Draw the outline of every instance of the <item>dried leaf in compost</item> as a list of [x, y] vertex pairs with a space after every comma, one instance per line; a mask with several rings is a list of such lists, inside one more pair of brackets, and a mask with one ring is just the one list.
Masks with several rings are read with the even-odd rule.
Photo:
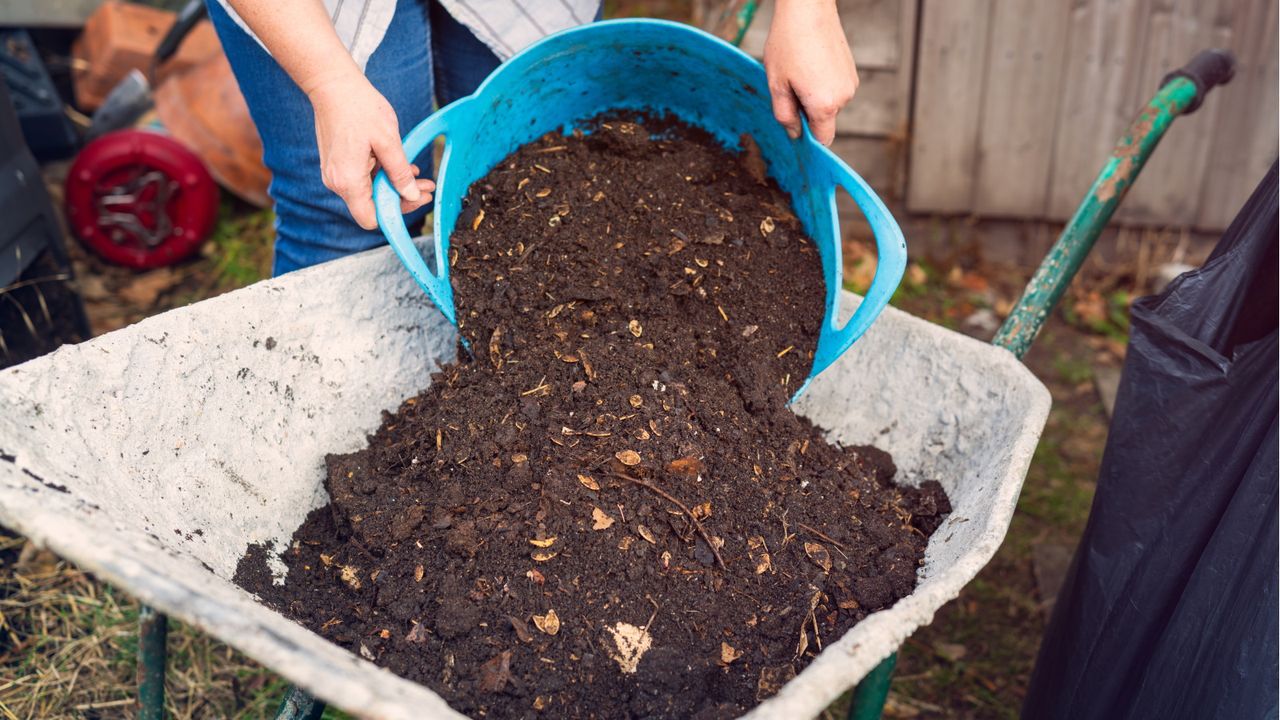
[[795, 665], [788, 663], [774, 667], [761, 667], [760, 672], [760, 679], [755, 684], [755, 700], [763, 700], [768, 697], [776, 696], [785, 684], [789, 683], [796, 675]]
[[412, 644], [421, 644], [427, 642], [428, 639], [425, 624], [421, 623], [416, 623], [405, 637], [405, 642]]
[[616, 459], [625, 466], [637, 466], [641, 461], [641, 456], [636, 452], [630, 449], [619, 451], [615, 454]]
[[668, 471], [674, 474], [690, 479], [694, 479], [704, 471], [705, 467], [702, 461], [698, 458], [694, 456], [685, 456], [674, 460], [669, 463], [667, 467]]
[[533, 546], [541, 548], [549, 548], [556, 542], [556, 535], [551, 537], [542, 539], [530, 539], [529, 542]]
[[522, 619], [512, 616], [506, 616], [518, 638], [522, 642], [527, 643], [532, 641], [533, 637], [529, 631], [526, 622]]
[[773, 217], [766, 216], [760, 223], [760, 231], [762, 235], [766, 236], [773, 232], [776, 226]]
[[480, 670], [479, 689], [484, 692], [496, 693], [501, 691], [512, 678], [510, 670], [511, 651], [503, 651], [482, 665]]
[[756, 575], [763, 574], [771, 569], [771, 559], [766, 547], [764, 539], [760, 536], [753, 536], [748, 539], [748, 554], [754, 566]]
[[540, 585], [545, 582], [545, 578], [541, 572], [535, 569], [531, 569], [526, 572], [526, 577], [536, 584]]
[[482, 207], [478, 212], [472, 223], [471, 228], [474, 231], [478, 229], [483, 221], [485, 216], [485, 212]]
[[341, 568], [340, 577], [342, 581], [354, 590], [360, 590], [362, 585], [359, 575], [359, 569], [350, 565], [346, 565]]
[[606, 629], [612, 637], [613, 647], [606, 646], [606, 650], [614, 661], [618, 663], [624, 674], [634, 674], [643, 656], [651, 647], [652, 639], [647, 629], [637, 627], [628, 623], [620, 622]]
[[579, 482], [585, 487], [593, 491], [599, 491], [600, 489], [598, 482], [591, 477], [583, 474], [578, 474], [577, 477]]
[[416, 565], [414, 572], [414, 578], [415, 582], [421, 582], [424, 576], [425, 570], [423, 565], [419, 564], [420, 565]]
[[632, 408], [639, 408], [643, 404], [643, 400], [641, 396], [637, 394], [632, 394], [629, 398], [628, 402]]
[[697, 505], [691, 508], [691, 512], [694, 518], [700, 521], [710, 517], [712, 513], [712, 507], [709, 501]]
[[546, 549], [539, 549], [541, 550], [536, 550], [531, 553], [531, 558], [536, 561], [541, 562], [548, 561], [553, 558], [558, 554], [558, 551]]
[[633, 336], [638, 338], [641, 337], [643, 329], [641, 323], [638, 321], [633, 319], [628, 322], [628, 330]]
[[656, 539], [651, 530], [646, 526], [640, 523], [637, 527], [637, 533], [645, 540], [651, 544], [656, 545]]
[[721, 643], [720, 663], [727, 665], [742, 657], [743, 652], [736, 649], [732, 646], [725, 642]]
[[612, 526], [615, 522], [613, 518], [599, 508], [593, 507], [592, 513], [593, 523], [593, 530], [599, 531], [607, 529]]
[[501, 353], [501, 342], [503, 330], [501, 326], [496, 326], [489, 341], [488, 348], [491, 362], [497, 370], [501, 370], [503, 363], [503, 359]]
[[535, 625], [540, 631], [548, 635], [554, 636], [559, 632], [561, 625], [560, 620], [554, 609], [550, 609], [545, 615], [533, 615], [532, 618]]
[[832, 564], [832, 560], [830, 554], [822, 544], [810, 542], [804, 542], [804, 549], [807, 556], [827, 573], [831, 572]]

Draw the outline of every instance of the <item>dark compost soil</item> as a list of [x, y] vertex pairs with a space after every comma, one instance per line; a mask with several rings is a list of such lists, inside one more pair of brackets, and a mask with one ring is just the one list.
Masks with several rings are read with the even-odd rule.
[[288, 582], [273, 586], [261, 546], [245, 555], [235, 580], [293, 619], [355, 653], [438, 692], [455, 708], [476, 717], [717, 717], [737, 715], [773, 693], [819, 651], [864, 617], [912, 592], [928, 537], [951, 509], [938, 483], [898, 488], [892, 458], [873, 447], [837, 448], [785, 404], [807, 375], [824, 307], [820, 258], [754, 150], [730, 154], [705, 133], [670, 119], [638, 118], [644, 125], [616, 119], [595, 121], [592, 134], [548, 135], [514, 153], [472, 187], [453, 236], [450, 260], [460, 323], [476, 359], [442, 367], [424, 392], [387, 417], [364, 451], [328, 458], [329, 505], [312, 513], [283, 554]]

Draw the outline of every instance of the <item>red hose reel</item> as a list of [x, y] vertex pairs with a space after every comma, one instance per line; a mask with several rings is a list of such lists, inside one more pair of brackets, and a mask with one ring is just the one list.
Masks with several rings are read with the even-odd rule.
[[194, 253], [210, 234], [216, 222], [219, 204], [219, 188], [199, 157], [175, 140], [158, 132], [130, 129], [109, 133], [88, 144], [72, 164], [66, 181], [65, 199], [70, 228], [88, 246], [109, 261], [137, 269], [148, 269], [172, 264]]

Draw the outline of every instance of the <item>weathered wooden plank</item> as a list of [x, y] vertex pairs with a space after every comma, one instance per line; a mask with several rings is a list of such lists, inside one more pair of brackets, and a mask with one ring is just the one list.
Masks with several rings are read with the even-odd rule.
[[[900, 144], [880, 138], [846, 136], [837, 138], [831, 147], [832, 151], [842, 159], [871, 185], [882, 198], [888, 201], [897, 197], [895, 189], [904, 148]], [[842, 215], [859, 214], [846, 192], [837, 192], [838, 204]]]
[[1213, 132], [1213, 143], [1205, 168], [1196, 226], [1203, 229], [1220, 230], [1226, 228], [1277, 156], [1277, 119], [1280, 115], [1277, 31], [1277, 4], [1273, 2], [1250, 2], [1238, 7], [1230, 22], [1231, 48], [1237, 55], [1240, 63], [1232, 83], [1214, 90], [1206, 103], [1218, 105], [1218, 122]]
[[1138, 53], [1145, 30], [1145, 19], [1150, 13], [1151, 1], [1112, 2], [1105, 0], [1079, 0], [1072, 8], [1066, 29], [1068, 40], [1065, 62], [1066, 73], [1063, 82], [1050, 174], [1048, 215], [1056, 219], [1065, 219], [1073, 213], [1112, 150], [1115, 143], [1138, 110], [1134, 102], [1141, 60]]
[[1069, 5], [1063, 2], [1026, 3], [1019, 0], [995, 0], [994, 4], [978, 141], [978, 168], [973, 211], [983, 215], [1042, 217], [1047, 207], [1049, 176], [1061, 91]]
[[894, 196], [900, 200], [906, 198], [908, 174], [908, 143], [914, 93], [917, 33], [917, 27], [919, 20], [919, 3], [908, 0], [902, 6], [902, 13], [899, 26], [900, 46], [904, 48], [898, 68], [899, 97], [901, 101], [901, 112], [898, 125], [889, 136], [897, 160], [895, 166]]
[[[841, 21], [853, 51], [859, 70], [893, 70], [898, 68], [910, 44], [903, 45], [899, 30], [903, 14], [907, 12], [914, 13], [913, 0], [837, 0]], [[774, 0], [762, 0], [752, 25], [743, 40], [742, 49], [757, 58], [762, 57], [769, 26], [774, 10]]]
[[[1195, 222], [1206, 167], [1222, 107], [1216, 95], [1194, 113], [1175, 121], [1117, 212], [1116, 219], [1121, 223], [1186, 227]], [[1218, 45], [1228, 45], [1232, 39], [1229, 21], [1233, 3], [1219, 0], [1162, 0], [1156, 3], [1147, 19], [1147, 29], [1133, 107], [1140, 107], [1155, 92], [1166, 75], [1184, 64], [1200, 50]]]
[[972, 209], [973, 183], [977, 168], [977, 140], [981, 115], [981, 96], [985, 72], [992, 0], [925, 0], [919, 21], [921, 25], [917, 58], [916, 87], [907, 198], [909, 208], [915, 211], [942, 212], [968, 212]]

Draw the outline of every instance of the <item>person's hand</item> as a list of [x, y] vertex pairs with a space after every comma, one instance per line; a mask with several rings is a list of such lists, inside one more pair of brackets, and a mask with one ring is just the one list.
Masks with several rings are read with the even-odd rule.
[[410, 165], [402, 147], [396, 114], [389, 103], [362, 74], [354, 72], [316, 82], [305, 89], [313, 107], [324, 185], [344, 199], [353, 218], [363, 229], [372, 230], [378, 226], [372, 195], [372, 176], [379, 167], [385, 170], [391, 183], [401, 196], [401, 212], [408, 213], [428, 203], [435, 186], [431, 180], [418, 178], [418, 167]]
[[807, 118], [811, 132], [819, 142], [829, 146], [834, 139], [836, 114], [853, 97], [858, 85], [857, 70], [839, 16], [835, 0], [778, 0], [764, 51], [764, 63], [767, 73], [774, 115], [793, 139], [801, 135], [800, 111]]

